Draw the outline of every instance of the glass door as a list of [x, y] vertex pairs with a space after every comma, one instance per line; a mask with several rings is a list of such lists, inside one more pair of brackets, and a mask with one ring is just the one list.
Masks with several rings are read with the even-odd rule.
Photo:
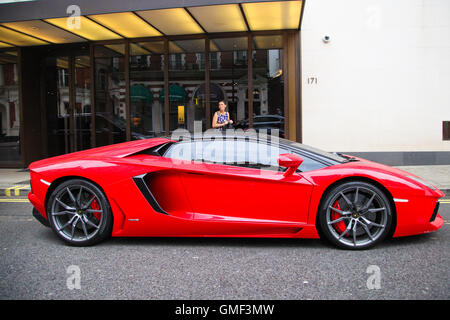
[[75, 151], [79, 151], [90, 148], [91, 144], [91, 89], [90, 67], [91, 69], [90, 57], [87, 55], [81, 55], [79, 56], [75, 56], [74, 61], [74, 69], [75, 76], [74, 78], [75, 86], [73, 115], [74, 119], [74, 147]]
[[47, 156], [55, 156], [72, 152], [83, 150], [91, 147], [91, 84], [90, 76], [91, 72], [91, 66], [88, 47], [84, 46], [79, 48], [66, 49], [62, 52], [56, 49], [47, 54], [43, 59], [44, 63], [43, 71], [43, 100], [45, 104], [46, 116], [46, 127], [48, 140], [47, 147]]
[[47, 155], [51, 157], [70, 152], [70, 121], [69, 98], [69, 57], [63, 56], [51, 57], [49, 56], [45, 58], [44, 77], [44, 95], [46, 114], [46, 122], [48, 142], [47, 147]]

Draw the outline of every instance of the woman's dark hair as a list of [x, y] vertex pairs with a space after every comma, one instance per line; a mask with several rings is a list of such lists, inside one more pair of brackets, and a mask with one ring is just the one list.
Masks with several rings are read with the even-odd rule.
[[224, 100], [220, 100], [219, 102], [218, 100], [218, 106], [222, 101], [226, 106], [226, 104]]

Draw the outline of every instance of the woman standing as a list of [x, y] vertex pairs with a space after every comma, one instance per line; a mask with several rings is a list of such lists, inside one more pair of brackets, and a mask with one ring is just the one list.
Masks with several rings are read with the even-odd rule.
[[213, 118], [212, 123], [212, 127], [217, 129], [220, 131], [225, 131], [225, 129], [226, 125], [231, 124], [234, 122], [230, 119], [229, 114], [226, 110], [226, 105], [224, 101], [219, 101], [218, 105], [219, 109], [214, 115]]

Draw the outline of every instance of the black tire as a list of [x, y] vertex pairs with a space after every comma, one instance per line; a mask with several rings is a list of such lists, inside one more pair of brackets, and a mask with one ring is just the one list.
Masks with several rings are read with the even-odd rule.
[[354, 250], [367, 249], [372, 247], [386, 238], [390, 232], [393, 221], [393, 211], [391, 203], [385, 193], [379, 188], [373, 184], [360, 181], [353, 181], [340, 184], [332, 188], [325, 196], [319, 208], [317, 223], [320, 230], [320, 235], [326, 238], [332, 244], [340, 248]]
[[50, 226], [59, 238], [68, 244], [75, 246], [88, 246], [96, 244], [106, 239], [111, 235], [113, 222], [113, 217], [109, 203], [105, 195], [99, 187], [89, 181], [81, 179], [72, 179], [64, 182], [59, 185], [52, 191], [47, 204], [47, 213]]

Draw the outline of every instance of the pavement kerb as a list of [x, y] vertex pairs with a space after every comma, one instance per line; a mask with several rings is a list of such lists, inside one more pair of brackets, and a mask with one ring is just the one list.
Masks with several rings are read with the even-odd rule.
[[15, 185], [7, 186], [1, 186], [0, 189], [0, 196], [13, 197], [20, 197], [27, 196], [31, 189], [30, 185], [24, 184], [13, 184]]

